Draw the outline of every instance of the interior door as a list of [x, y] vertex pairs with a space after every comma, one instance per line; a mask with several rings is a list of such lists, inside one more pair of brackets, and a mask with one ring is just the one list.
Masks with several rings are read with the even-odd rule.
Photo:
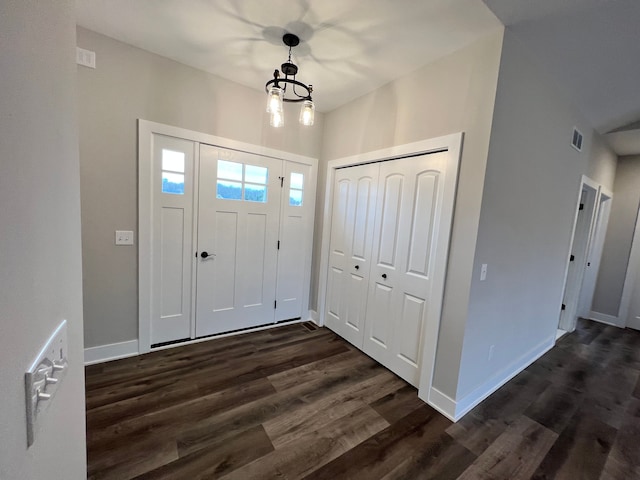
[[191, 254], [193, 210], [193, 174], [195, 145], [192, 141], [154, 134], [153, 139], [153, 164], [151, 185], [153, 200], [152, 243], [153, 259], [151, 266], [151, 322], [150, 345], [172, 341], [191, 338], [191, 298], [192, 258]]
[[442, 219], [442, 212], [444, 189], [442, 184], [447, 162], [447, 152], [440, 152], [407, 159], [381, 162], [378, 186], [379, 206], [376, 213], [367, 318], [363, 348], [365, 352], [416, 387], [419, 381], [424, 326], [429, 302], [442, 300], [430, 297], [433, 282], [436, 246], [439, 228], [450, 228], [451, 218]]
[[377, 178], [380, 164], [368, 164], [360, 166], [338, 169], [335, 174], [335, 183], [333, 191], [333, 205], [326, 307], [326, 325], [344, 338], [360, 348], [362, 347], [369, 276], [376, 202]]
[[277, 266], [277, 247], [279, 224], [282, 166], [281, 160], [205, 145], [200, 145], [200, 154], [197, 250], [196, 325], [196, 333], [198, 337], [242, 329], [274, 322]]
[[287, 161], [284, 165], [283, 189], [280, 226], [280, 234], [278, 246], [278, 265], [275, 321], [280, 321], [301, 318], [308, 303], [308, 284], [306, 280], [306, 273], [309, 263], [312, 244], [312, 233], [315, 189], [311, 176], [312, 169], [310, 165], [301, 164]]
[[575, 329], [577, 320], [578, 303], [587, 261], [586, 255], [589, 247], [597, 193], [597, 189], [587, 184], [583, 184], [578, 209], [576, 213], [576, 219], [568, 264], [562, 303], [559, 319], [559, 329], [570, 332]]

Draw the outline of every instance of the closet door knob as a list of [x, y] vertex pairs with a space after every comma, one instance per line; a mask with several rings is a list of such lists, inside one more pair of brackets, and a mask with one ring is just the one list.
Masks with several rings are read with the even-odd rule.
[[385, 273], [384, 273], [381, 275], [383, 279], [386, 279], [387, 278], [387, 274]]

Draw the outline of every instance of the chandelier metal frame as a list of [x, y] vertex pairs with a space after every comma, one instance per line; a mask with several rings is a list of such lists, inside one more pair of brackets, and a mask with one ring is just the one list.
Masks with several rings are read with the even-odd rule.
[[[298, 67], [292, 63], [291, 58], [292, 48], [296, 46], [301, 42], [297, 35], [290, 33], [285, 33], [282, 39], [284, 44], [289, 47], [289, 53], [288, 60], [281, 65], [281, 70], [285, 77], [281, 77], [280, 71], [276, 69], [273, 75], [274, 78], [265, 83], [265, 90], [268, 94], [271, 85], [282, 89], [283, 93], [282, 101], [287, 102], [302, 102], [306, 100], [312, 101], [313, 86], [304, 84], [295, 78], [298, 72]], [[296, 96], [286, 98], [287, 90], [287, 85], [291, 85], [290, 91]], [[301, 95], [296, 91], [296, 87], [302, 88], [306, 91]], [[279, 85], [283, 83], [282, 87]]]

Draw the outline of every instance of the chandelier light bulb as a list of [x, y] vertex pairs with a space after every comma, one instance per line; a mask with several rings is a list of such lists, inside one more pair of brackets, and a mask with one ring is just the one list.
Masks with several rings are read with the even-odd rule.
[[272, 111], [270, 117], [270, 125], [275, 128], [283, 127], [284, 123], [284, 118], [283, 111], [281, 110], [279, 111]]
[[269, 113], [279, 112], [283, 112], [283, 90], [276, 86], [271, 86], [268, 92], [267, 105], [266, 111]]
[[312, 100], [305, 100], [302, 105], [300, 112], [299, 121], [302, 125], [307, 126], [311, 126], [314, 124], [315, 108], [314, 104]]

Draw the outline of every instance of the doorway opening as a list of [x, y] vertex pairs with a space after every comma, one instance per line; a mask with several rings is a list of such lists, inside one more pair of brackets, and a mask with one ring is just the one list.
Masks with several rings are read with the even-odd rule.
[[589, 255], [592, 251], [592, 240], [595, 228], [599, 194], [600, 189], [599, 185], [587, 177], [582, 177], [579, 199], [577, 203], [570, 249], [566, 268], [564, 292], [559, 317], [558, 329], [556, 339], [567, 333], [575, 330], [580, 308], [580, 303], [587, 264], [591, 262]]

